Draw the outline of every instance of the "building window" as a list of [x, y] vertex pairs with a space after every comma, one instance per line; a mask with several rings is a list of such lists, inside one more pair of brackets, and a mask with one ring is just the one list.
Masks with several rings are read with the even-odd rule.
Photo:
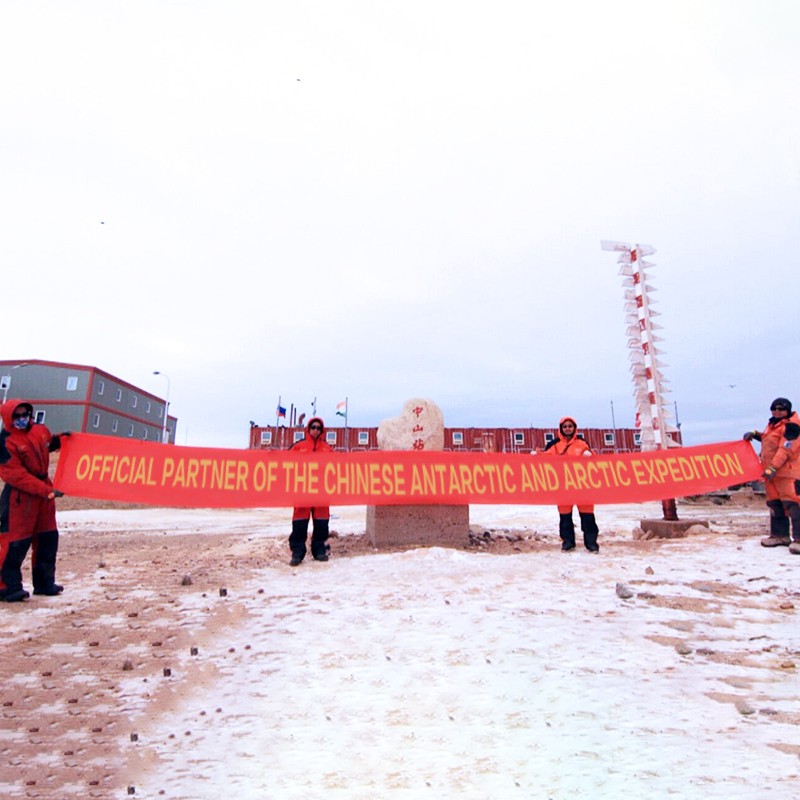
[[138, 401], [137, 395], [133, 394], [135, 395], [132, 395], [132, 408], [136, 408], [137, 407]]
[[67, 378], [66, 387], [67, 391], [76, 391], [78, 387], [78, 376], [70, 376]]
[[604, 435], [604, 444], [607, 446], [615, 446], [615, 438], [613, 433], [606, 432]]
[[336, 431], [326, 431], [326, 442], [330, 445], [334, 446], [336, 443]]
[[634, 443], [637, 447], [641, 445], [641, 433], [634, 433]]
[[146, 413], [149, 415], [151, 412], [151, 401], [149, 400], [147, 400], [146, 405]]
[[45, 419], [46, 412], [43, 410], [39, 410], [35, 412], [35, 422], [39, 424], [43, 424]]
[[260, 443], [263, 445], [267, 445], [271, 444], [272, 440], [272, 432], [268, 430], [262, 430], [260, 436]]
[[164, 414], [164, 408], [159, 406], [159, 413], [158, 415], [159, 419], [162, 419]]
[[555, 434], [551, 433], [545, 433], [544, 436], [544, 440], [546, 445], [555, 440]]
[[148, 430], [146, 427], [143, 432], [143, 440], [147, 440], [148, 438]]
[[452, 437], [452, 442], [454, 446], [463, 446], [463, 432], [457, 431], [459, 432], [453, 432]]
[[97, 412], [93, 414], [92, 423], [92, 427], [94, 428], [98, 428], [100, 423], [100, 416]]
[[116, 402], [121, 402], [122, 398], [122, 389], [118, 388], [116, 392]]
[[134, 425], [129, 423], [128, 434], [129, 437], [133, 437], [134, 433]]
[[105, 386], [104, 381], [100, 380], [98, 383], [98, 395], [103, 395]]
[[304, 437], [304, 431], [300, 430], [302, 431], [294, 431], [293, 438], [293, 443], [295, 443], [301, 441]]
[[514, 439], [514, 446], [520, 446], [524, 445], [524, 433], [516, 431], [513, 435]]
[[114, 419], [112, 423], [112, 425], [111, 429], [114, 434], [118, 431], [118, 426], [119, 422], [118, 419]]
[[367, 446], [369, 443], [369, 431], [358, 431], [358, 446]]

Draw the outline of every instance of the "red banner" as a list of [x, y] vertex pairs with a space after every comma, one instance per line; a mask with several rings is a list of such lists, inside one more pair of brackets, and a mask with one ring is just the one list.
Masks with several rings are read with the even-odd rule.
[[591, 504], [640, 502], [695, 495], [757, 479], [761, 474], [761, 465], [751, 445], [743, 441], [630, 454], [598, 455], [587, 458], [518, 454], [383, 451], [315, 454], [284, 451], [240, 450], [183, 447], [86, 434], [64, 437], [54, 482], [57, 488], [72, 496], [178, 507], [273, 507], [330, 505], [445, 504]]

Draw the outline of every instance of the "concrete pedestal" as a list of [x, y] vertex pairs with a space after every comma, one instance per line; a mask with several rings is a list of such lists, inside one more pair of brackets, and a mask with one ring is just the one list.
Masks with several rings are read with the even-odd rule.
[[667, 539], [674, 538], [682, 538], [686, 536], [686, 532], [692, 527], [698, 525], [709, 529], [709, 521], [696, 519], [689, 520], [642, 519], [640, 523], [640, 526], [645, 538], [663, 538]]
[[367, 507], [366, 522], [366, 532], [373, 547], [394, 547], [406, 545], [442, 546], [453, 545], [461, 546], [469, 542], [469, 505], [383, 505]]

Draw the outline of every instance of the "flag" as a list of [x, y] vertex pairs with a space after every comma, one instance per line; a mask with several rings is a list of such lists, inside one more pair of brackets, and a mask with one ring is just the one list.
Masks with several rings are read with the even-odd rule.
[[276, 412], [276, 416], [279, 417], [286, 417], [286, 408], [281, 406], [280, 403], [277, 407]]
[[342, 416], [346, 418], [347, 416], [347, 401], [342, 401], [337, 404], [336, 409], [336, 415]]
[[637, 411], [635, 415], [635, 419], [634, 426], [637, 429], [641, 428], [641, 416], [639, 411]]

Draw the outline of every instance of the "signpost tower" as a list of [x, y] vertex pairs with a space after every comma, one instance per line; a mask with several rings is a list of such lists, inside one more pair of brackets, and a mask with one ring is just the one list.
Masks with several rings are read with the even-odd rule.
[[[660, 313], [651, 307], [657, 302], [651, 295], [656, 291], [648, 282], [648, 273], [656, 264], [645, 259], [657, 251], [650, 245], [602, 240], [600, 249], [618, 253], [619, 272], [624, 288], [624, 308], [629, 350], [630, 368], [633, 377], [637, 425], [640, 431], [642, 451], [678, 446], [672, 435], [678, 429], [668, 423], [672, 416], [663, 395], [669, 392], [668, 381], [662, 376], [662, 368], [666, 366], [659, 357], [662, 353], [659, 346], [663, 339], [655, 332], [662, 327], [652, 319]], [[678, 520], [674, 498], [662, 501], [665, 520]]]

